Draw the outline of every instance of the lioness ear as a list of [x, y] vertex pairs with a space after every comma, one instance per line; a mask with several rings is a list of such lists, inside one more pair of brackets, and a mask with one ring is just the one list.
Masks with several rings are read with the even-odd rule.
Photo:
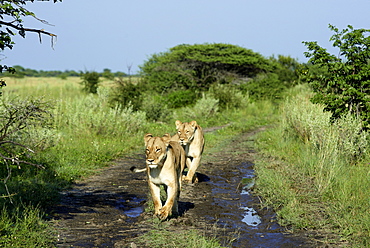
[[167, 133], [163, 135], [162, 139], [166, 144], [167, 147], [168, 145], [171, 140], [171, 135], [168, 133]]
[[197, 125], [197, 122], [194, 120], [189, 123], [194, 129]]
[[153, 137], [153, 135], [149, 133], [148, 133], [144, 135], [144, 141], [146, 146], [147, 144], [149, 140], [149, 139]]
[[176, 119], [175, 126], [176, 124], [176, 129], [180, 129], [179, 128], [182, 123], [181, 121], [177, 120]]

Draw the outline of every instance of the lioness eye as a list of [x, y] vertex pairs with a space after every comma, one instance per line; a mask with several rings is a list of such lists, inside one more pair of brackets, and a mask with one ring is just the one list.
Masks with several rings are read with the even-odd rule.
[[158, 152], [162, 149], [156, 149], [156, 152]]

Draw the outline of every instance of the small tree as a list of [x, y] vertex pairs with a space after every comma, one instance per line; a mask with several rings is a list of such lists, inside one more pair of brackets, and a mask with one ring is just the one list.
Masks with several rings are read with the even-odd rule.
[[81, 73], [81, 79], [82, 79], [81, 83], [83, 86], [83, 91], [87, 92], [88, 93], [96, 94], [99, 86], [100, 81], [99, 78], [100, 77], [99, 73], [92, 71], [94, 72], [85, 72]]
[[349, 113], [356, 116], [363, 121], [363, 127], [370, 130], [370, 38], [367, 34], [370, 30], [366, 29], [355, 29], [351, 26], [341, 31], [337, 28], [329, 24], [329, 28], [336, 33], [329, 40], [333, 42], [333, 46], [339, 48], [338, 56], [330, 54], [323, 48], [318, 45], [317, 42], [303, 42], [307, 47], [310, 52], [305, 52], [305, 56], [309, 58], [309, 63], [320, 67], [325, 71], [319, 74], [310, 72], [305, 76], [307, 81], [310, 83], [315, 93], [316, 93], [312, 99], [313, 103], [322, 103], [326, 105], [325, 110], [333, 112], [333, 118], [337, 118]]
[[143, 89], [140, 83], [136, 84], [134, 84], [129, 80], [125, 80], [122, 78], [118, 78], [120, 79], [115, 80], [116, 85], [113, 89], [110, 96], [110, 102], [113, 107], [116, 107], [117, 105], [121, 107], [132, 107], [134, 111], [136, 111], [140, 109], [142, 105], [142, 93]]

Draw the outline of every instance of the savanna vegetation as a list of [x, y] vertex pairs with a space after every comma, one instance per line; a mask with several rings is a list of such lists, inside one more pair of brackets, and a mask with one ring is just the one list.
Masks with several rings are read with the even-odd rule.
[[[239, 134], [261, 125], [270, 125], [270, 129], [259, 136], [257, 144], [261, 155], [255, 167], [258, 178], [255, 192], [261, 196], [265, 205], [274, 207], [281, 223], [295, 229], [315, 229], [323, 233], [334, 233], [353, 246], [369, 246], [369, 154], [368, 120], [366, 113], [369, 103], [367, 74], [362, 70], [368, 66], [366, 29], [361, 32], [351, 29], [341, 32], [333, 27], [335, 44], [347, 44], [339, 47], [342, 55], [351, 55], [342, 60], [331, 56], [315, 43], [307, 43], [311, 59], [304, 66], [289, 56], [265, 57], [248, 49], [228, 44], [210, 44], [180, 45], [161, 53], [152, 55], [140, 68], [140, 77], [112, 78], [102, 78], [98, 73], [84, 72], [80, 77], [54, 78], [37, 77], [7, 78], [7, 84], [0, 99], [0, 155], [3, 159], [0, 163], [0, 202], [2, 209], [0, 217], [0, 247], [52, 247], [56, 237], [50, 221], [54, 216], [47, 210], [58, 201], [58, 192], [70, 186], [74, 182], [92, 175], [115, 158], [142, 149], [142, 136], [149, 131], [155, 135], [174, 132], [173, 125], [175, 120], [197, 120], [204, 128], [232, 123], [228, 127], [216, 134], [206, 134], [207, 148], [216, 147], [219, 141]], [[213, 239], [206, 239], [204, 247], [219, 247], [219, 243]], [[329, 98], [343, 108], [340, 113], [332, 110]], [[349, 43], [355, 36], [358, 42]], [[163, 236], [171, 238], [164, 230]], [[154, 236], [149, 236], [152, 241], [156, 241]]]
[[[3, 75], [5, 76], [3, 77], [21, 78], [28, 77], [58, 77], [63, 79], [67, 79], [67, 77], [79, 77], [83, 75], [87, 72], [90, 72], [88, 71], [78, 71], [70, 70], [60, 71], [56, 70], [52, 71], [36, 70], [28, 68], [25, 68], [19, 65], [17, 65], [10, 67], [15, 71], [4, 71]], [[114, 72], [113, 73], [110, 69], [106, 68], [101, 72], [95, 72], [99, 74], [99, 77], [107, 78], [108, 79], [112, 79], [116, 77], [124, 77], [129, 76], [125, 73], [120, 71]]]

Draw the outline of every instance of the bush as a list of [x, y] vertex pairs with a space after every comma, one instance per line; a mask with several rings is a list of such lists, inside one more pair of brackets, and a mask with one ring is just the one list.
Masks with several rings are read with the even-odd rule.
[[191, 90], [178, 90], [180, 91], [175, 91], [167, 94], [166, 97], [167, 102], [169, 107], [172, 108], [176, 108], [183, 107], [188, 105], [192, 105], [196, 101], [197, 97], [195, 92]]
[[[50, 111], [51, 107], [49, 103], [45, 102], [41, 99], [29, 99], [23, 100], [15, 99], [9, 99], [6, 97], [2, 97], [2, 101], [0, 103], [0, 155], [6, 164], [7, 161], [12, 164], [16, 164], [25, 163], [37, 166], [37, 165], [29, 162], [29, 155], [34, 152], [33, 150], [38, 142], [42, 142], [39, 136], [32, 132], [37, 132], [43, 128], [47, 129], [52, 120]], [[49, 138], [46, 135], [45, 138]]]
[[237, 87], [233, 85], [227, 84], [229, 85], [220, 84], [218, 85], [214, 85], [210, 88], [209, 92], [210, 94], [213, 98], [218, 100], [218, 105], [221, 111], [222, 110], [236, 108], [238, 108], [242, 106], [244, 102], [248, 101], [246, 96], [244, 97], [241, 91], [237, 89]]
[[139, 83], [134, 85], [131, 81], [127, 80], [122, 79], [124, 78], [120, 78], [115, 81], [116, 85], [116, 87], [112, 89], [110, 97], [110, 102], [111, 106], [119, 105], [122, 107], [127, 107], [131, 106], [134, 111], [136, 111], [140, 109], [142, 105], [142, 91], [144, 90], [141, 84]]
[[246, 82], [240, 85], [241, 90], [248, 93], [250, 97], [254, 100], [264, 100], [268, 99], [272, 100], [281, 99], [282, 94], [287, 87], [284, 83], [279, 80], [279, 76], [274, 73], [263, 73], [258, 75], [253, 79]]
[[212, 117], [216, 115], [219, 111], [219, 100], [215, 99], [210, 96], [203, 96], [201, 99], [197, 100], [196, 104], [192, 107], [186, 107], [180, 110], [183, 112], [180, 114], [181, 118], [178, 117], [177, 119], [203, 119]]
[[283, 124], [286, 130], [294, 130], [295, 134], [305, 142], [311, 144], [321, 151], [328, 150], [332, 150], [340, 157], [345, 160], [348, 159], [355, 159], [365, 154], [368, 144], [368, 133], [363, 131], [361, 125], [361, 121], [350, 115], [344, 116], [331, 123], [332, 114], [329, 112], [324, 112], [324, 105], [310, 103], [308, 97], [296, 97], [286, 102], [283, 106]]
[[156, 96], [148, 95], [143, 102], [143, 105], [141, 110], [145, 112], [146, 114], [146, 119], [152, 121], [156, 121], [166, 122], [170, 120], [172, 116], [172, 112], [171, 111], [165, 103], [165, 100], [159, 96]]
[[96, 94], [99, 86], [100, 81], [99, 78], [99, 73], [95, 72], [83, 72], [85, 73], [81, 73], [81, 77], [82, 81], [81, 83], [83, 86], [83, 90], [88, 93]]

